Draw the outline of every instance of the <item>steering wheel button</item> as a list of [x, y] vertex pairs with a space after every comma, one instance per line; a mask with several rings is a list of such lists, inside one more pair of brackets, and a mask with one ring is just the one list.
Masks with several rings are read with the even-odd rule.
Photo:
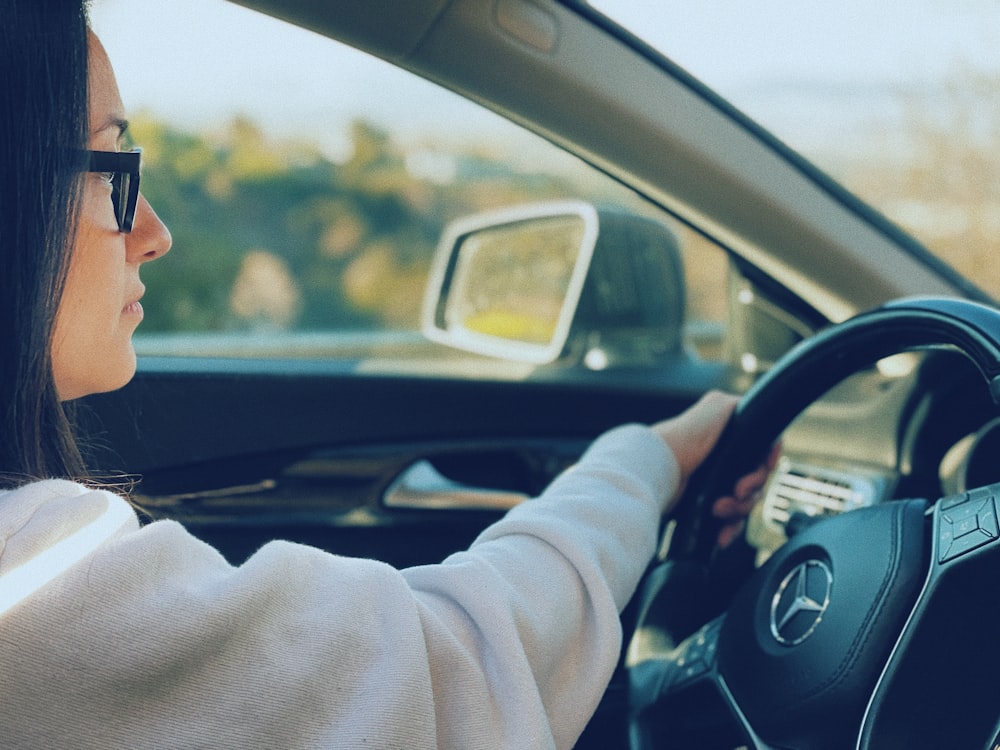
[[978, 531], [979, 527], [978, 517], [974, 515], [957, 519], [954, 523], [954, 534], [956, 538], [960, 538], [970, 533]]
[[963, 504], [969, 497], [967, 493], [963, 493], [961, 494], [955, 495], [943, 498], [940, 501], [940, 507], [942, 511], [948, 510], [956, 506]]
[[954, 540], [953, 525], [951, 519], [946, 516], [942, 515], [940, 519], [938, 534], [939, 562], [943, 563], [952, 557], [951, 552]]
[[973, 501], [980, 500], [992, 500], [1000, 491], [1000, 483], [982, 487], [971, 490], [967, 493], [968, 498]]
[[992, 538], [982, 533], [978, 532], [977, 533], [968, 535], [957, 540], [953, 552], [954, 555], [964, 554], [985, 544], [993, 540]]
[[[977, 514], [970, 516], [964, 507], [961, 515], [950, 509], [947, 515], [941, 513], [938, 532], [939, 563], [945, 563], [1000, 538], [1000, 525], [997, 514], [995, 500], [991, 495], [984, 503], [969, 503], [975, 510]], [[952, 517], [960, 515], [959, 519]]]
[[952, 546], [950, 540], [946, 545], [942, 544], [940, 549], [939, 562], [942, 563], [946, 562], [956, 556], [952, 554]]
[[938, 535], [939, 562], [944, 563], [978, 547], [1000, 538], [1000, 525], [996, 505], [996, 495], [992, 486], [942, 500], [940, 507]]
[[974, 518], [985, 504], [982, 500], [977, 500], [970, 498], [967, 502], [954, 506], [947, 510], [946, 516], [957, 523], [962, 520], [970, 518]]
[[990, 498], [980, 511], [978, 515], [979, 529], [993, 540], [1000, 535], [1000, 524], [998, 521], [994, 498]]

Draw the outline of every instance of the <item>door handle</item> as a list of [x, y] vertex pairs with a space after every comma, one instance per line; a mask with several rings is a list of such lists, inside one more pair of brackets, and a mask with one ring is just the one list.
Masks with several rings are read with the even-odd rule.
[[403, 471], [386, 490], [382, 500], [386, 507], [403, 509], [450, 510], [508, 510], [529, 498], [525, 493], [477, 487], [455, 482], [442, 475], [429, 460], [420, 460]]

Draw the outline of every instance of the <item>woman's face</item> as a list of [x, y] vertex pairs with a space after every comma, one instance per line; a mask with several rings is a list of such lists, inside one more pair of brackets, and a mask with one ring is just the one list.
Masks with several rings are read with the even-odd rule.
[[[111, 197], [111, 187], [100, 173], [85, 173], [79, 221], [64, 291], [58, 310], [52, 342], [53, 374], [60, 399], [67, 400], [119, 388], [130, 380], [135, 370], [135, 354], [130, 338], [144, 316], [139, 299], [145, 290], [139, 276], [140, 265], [168, 253], [171, 242], [170, 233], [141, 194], [136, 209], [132, 232], [127, 235], [119, 231]], [[92, 33], [90, 37], [89, 98], [90, 150], [114, 151], [120, 149], [125, 126], [124, 111], [111, 63], [100, 43]]]

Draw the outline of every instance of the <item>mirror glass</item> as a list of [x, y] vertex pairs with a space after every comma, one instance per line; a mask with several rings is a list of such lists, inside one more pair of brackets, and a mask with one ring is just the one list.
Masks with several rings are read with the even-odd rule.
[[469, 332], [545, 346], [553, 339], [563, 308], [585, 231], [584, 221], [579, 216], [561, 216], [481, 230], [465, 237], [459, 246], [456, 265], [445, 315], [447, 325], [461, 327]]
[[468, 217], [451, 226], [442, 241], [431, 283], [425, 319], [425, 334], [450, 346], [515, 361], [539, 363], [550, 362], [560, 355], [566, 340], [589, 264], [597, 234], [597, 214], [591, 206], [585, 204], [535, 205], [501, 213]]

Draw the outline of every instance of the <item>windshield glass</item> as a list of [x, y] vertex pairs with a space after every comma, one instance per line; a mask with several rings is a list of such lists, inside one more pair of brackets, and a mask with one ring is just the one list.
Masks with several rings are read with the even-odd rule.
[[1000, 296], [1000, 4], [979, 0], [919, 0], [873, 3], [868, 0], [847, 0], [837, 3], [803, 3], [799, 0], [768, 0], [762, 3], [720, 0], [686, 3], [657, 0], [593, 0], [592, 5], [649, 43], [906, 230], [990, 294]]

